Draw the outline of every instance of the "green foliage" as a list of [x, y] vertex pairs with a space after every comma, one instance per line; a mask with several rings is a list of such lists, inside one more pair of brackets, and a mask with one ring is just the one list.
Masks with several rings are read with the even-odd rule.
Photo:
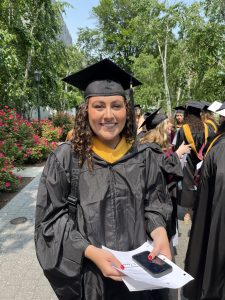
[[150, 106], [160, 105], [169, 112], [170, 108], [191, 98], [210, 100], [223, 100], [225, 95], [224, 87], [225, 77], [225, 41], [224, 37], [225, 27], [225, 12], [224, 0], [205, 0], [197, 1], [190, 5], [179, 2], [175, 5], [170, 5], [170, 1], [150, 0], [101, 0], [92, 12], [96, 22], [95, 28], [80, 28], [77, 46], [66, 47], [58, 38], [62, 24], [62, 15], [66, 3], [60, 1], [42, 0], [44, 1], [20, 0], [16, 1], [1, 0], [0, 8], [0, 96], [4, 104], [14, 106], [20, 114], [29, 118], [31, 110], [37, 107], [36, 88], [33, 75], [36, 68], [42, 71], [40, 86], [40, 101], [42, 106], [48, 106], [59, 111], [65, 111], [74, 107], [82, 101], [82, 95], [77, 89], [64, 83], [61, 79], [69, 74], [78, 70], [87, 65], [105, 57], [109, 57], [128, 71], [133, 72], [143, 83], [142, 87], [138, 88], [135, 93], [136, 100], [144, 105], [147, 110]]
[[78, 44], [87, 55], [91, 55], [93, 60], [98, 59], [100, 54], [110, 57], [122, 67], [132, 72], [142, 81], [143, 85], [135, 91], [136, 102], [142, 103], [144, 109], [148, 109], [152, 106], [162, 106], [168, 113], [170, 108], [182, 103], [191, 98], [211, 101], [220, 99], [224, 99], [225, 64], [224, 51], [225, 43], [224, 34], [225, 30], [224, 1], [209, 0], [197, 1], [190, 5], [186, 5], [181, 2], [175, 5], [168, 5], [169, 1], [149, 0], [132, 1], [124, 0], [104, 0], [92, 10], [96, 20], [96, 28], [88, 29], [81, 29], [79, 37]]
[[73, 118], [70, 114], [64, 113], [58, 113], [53, 116], [52, 121], [55, 127], [60, 127], [62, 129], [62, 133], [60, 139], [61, 141], [65, 141], [68, 131], [72, 129], [74, 126], [75, 121], [74, 116]]
[[53, 123], [51, 121], [47, 121], [42, 124], [41, 132], [42, 130], [42, 137], [46, 139], [46, 141], [51, 142], [60, 140], [60, 138], [62, 134], [62, 129], [59, 127], [54, 127]]
[[142, 88], [135, 91], [135, 102], [140, 103], [144, 111], [148, 111], [153, 107], [158, 107], [161, 103], [162, 96], [163, 92], [162, 85], [159, 83], [162, 82], [162, 75], [159, 69], [159, 65], [157, 59], [152, 55], [142, 54], [136, 59], [134, 59], [133, 68], [133, 72], [140, 80], [140, 81], [145, 83]]
[[80, 95], [75, 89], [69, 88], [60, 80], [69, 73], [74, 71], [80, 67], [84, 61], [84, 56], [74, 47], [68, 47], [59, 40], [62, 28], [62, 14], [66, 3], [61, 1], [42, 0], [44, 1], [22, 0], [15, 1], [7, 0], [2, 0], [0, 6], [0, 97], [5, 105], [11, 104], [20, 114], [29, 118], [31, 110], [37, 107], [36, 87], [34, 80], [34, 72], [37, 68], [42, 71], [40, 86], [40, 102], [43, 107], [49, 106], [54, 109], [59, 110], [65, 110], [75, 106], [80, 100]]

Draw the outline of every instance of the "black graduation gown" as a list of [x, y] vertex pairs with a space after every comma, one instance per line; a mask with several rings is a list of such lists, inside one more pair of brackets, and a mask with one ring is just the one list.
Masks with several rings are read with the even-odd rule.
[[152, 293], [148, 291], [130, 293], [123, 282], [114, 282], [113, 280], [104, 278], [99, 269], [89, 260], [84, 257], [84, 251], [89, 244], [99, 247], [103, 245], [116, 250], [127, 251], [135, 249], [144, 243], [152, 230], [159, 226], [165, 226], [172, 212], [171, 202], [162, 173], [150, 148], [144, 145], [132, 147], [124, 157], [114, 164], [108, 164], [95, 154], [93, 160], [93, 171], [89, 172], [86, 162], [82, 167], [79, 181], [80, 201], [80, 208], [77, 223], [68, 215], [68, 207], [66, 199], [70, 189], [70, 169], [71, 143], [64, 143], [58, 147], [56, 151], [49, 156], [42, 175], [38, 192], [35, 225], [35, 240], [37, 257], [43, 270], [59, 299], [64, 300], [98, 300], [152, 299]]
[[[179, 197], [179, 202], [178, 204], [183, 207], [192, 208], [193, 208], [196, 197], [196, 188], [194, 180], [194, 177], [197, 163], [200, 162], [200, 161], [197, 156], [193, 150], [191, 150], [190, 154], [187, 154], [187, 160], [184, 166], [183, 171], [182, 190]], [[196, 146], [197, 151], [199, 151], [205, 139], [203, 130], [202, 132], [192, 132], [193, 139]], [[177, 134], [177, 137], [175, 149], [177, 149], [181, 145], [183, 141], [187, 144], [188, 144], [186, 137], [185, 138], [183, 127], [181, 127]]]
[[177, 222], [177, 185], [178, 181], [182, 180], [183, 176], [183, 172], [180, 160], [176, 152], [171, 152], [170, 155], [166, 155], [162, 150], [161, 146], [155, 143], [151, 143], [150, 146], [151, 148], [154, 152], [156, 154], [157, 160], [162, 170], [165, 177], [167, 183], [168, 189], [172, 202], [173, 206], [173, 210], [170, 222], [168, 222], [167, 227], [167, 231], [169, 238], [170, 238], [176, 234]]
[[225, 136], [221, 136], [209, 152], [204, 160], [196, 205], [194, 209], [193, 221], [189, 243], [185, 263], [185, 270], [192, 275], [195, 279], [189, 283], [184, 287], [184, 296], [192, 300], [225, 300], [225, 195]]

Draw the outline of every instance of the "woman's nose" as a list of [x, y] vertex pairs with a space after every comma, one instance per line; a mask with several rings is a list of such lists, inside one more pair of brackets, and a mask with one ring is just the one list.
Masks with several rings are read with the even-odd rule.
[[114, 117], [113, 112], [111, 108], [112, 107], [106, 107], [104, 117], [107, 118], [113, 118]]

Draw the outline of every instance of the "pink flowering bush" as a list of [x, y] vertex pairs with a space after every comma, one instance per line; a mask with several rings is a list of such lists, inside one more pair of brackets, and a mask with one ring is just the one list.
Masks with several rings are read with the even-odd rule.
[[75, 120], [75, 118], [70, 115], [70, 114], [62, 112], [55, 114], [52, 119], [53, 124], [56, 128], [57, 127], [61, 128], [62, 132], [61, 131], [60, 141], [65, 141], [67, 134], [74, 126]]
[[37, 121], [29, 122], [22, 118], [16, 113], [15, 109], [11, 109], [7, 106], [4, 106], [0, 111], [0, 190], [7, 191], [12, 191], [16, 189], [20, 181], [19, 177], [18, 177], [12, 173], [14, 166], [20, 166], [25, 163], [34, 163], [45, 160], [50, 152], [55, 149], [62, 133], [62, 128], [54, 128], [52, 121], [41, 121], [40, 125]]
[[62, 134], [62, 128], [58, 127], [54, 127], [52, 121], [47, 120], [49, 121], [44, 121], [46, 122], [42, 124], [42, 137], [46, 139], [46, 140], [50, 142], [58, 140], [60, 140], [60, 138]]
[[4, 153], [0, 152], [0, 191], [12, 191], [16, 190], [22, 178], [13, 174], [12, 170], [14, 167], [12, 160], [11, 160], [7, 157], [6, 157]]
[[57, 147], [57, 142], [50, 142], [45, 138], [39, 138], [39, 142], [38, 140], [35, 145], [31, 148], [27, 148], [24, 157], [24, 161], [28, 163], [33, 163], [47, 159], [49, 153]]

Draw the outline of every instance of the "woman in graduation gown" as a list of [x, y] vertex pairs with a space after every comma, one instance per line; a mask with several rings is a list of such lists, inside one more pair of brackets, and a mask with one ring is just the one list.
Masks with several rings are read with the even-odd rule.
[[190, 153], [190, 145], [187, 145], [183, 142], [175, 152], [172, 145], [169, 142], [172, 129], [172, 124], [170, 120], [167, 115], [161, 112], [159, 108], [147, 117], [141, 126], [146, 126], [147, 132], [141, 140], [142, 144], [150, 143], [150, 146], [156, 155], [156, 157], [165, 177], [173, 205], [173, 211], [171, 221], [168, 225], [167, 231], [170, 238], [176, 234], [177, 222], [177, 184], [183, 177], [183, 172], [181, 164], [180, 159], [184, 154]]
[[[207, 138], [214, 134], [208, 125], [203, 123], [200, 116], [203, 105], [197, 101], [191, 100], [186, 103], [186, 114], [184, 124], [180, 129], [177, 134], [177, 138], [175, 148], [176, 149], [184, 142], [191, 145], [191, 152], [186, 157], [186, 161], [184, 164], [183, 172], [182, 189], [179, 198], [179, 205], [185, 208], [191, 212], [195, 202], [196, 198], [196, 188], [195, 177], [196, 167], [198, 163], [202, 160], [202, 152], [203, 148], [207, 141]], [[187, 131], [184, 129], [189, 129]]]
[[[162, 173], [150, 148], [145, 145], [138, 145], [134, 142], [132, 117], [129, 104], [125, 97], [125, 90], [129, 88], [131, 79], [134, 86], [141, 83], [109, 60], [105, 59], [64, 79], [67, 82], [85, 91], [85, 102], [80, 108], [76, 118], [75, 133], [72, 141], [60, 145], [49, 157], [45, 166], [40, 182], [37, 200], [35, 228], [35, 240], [37, 257], [44, 272], [59, 299], [68, 300], [84, 300], [156, 299], [150, 291], [130, 292], [122, 281], [122, 274], [113, 267], [124, 268], [118, 260], [109, 252], [102, 249], [102, 245], [115, 250], [124, 251], [130, 251], [142, 245], [148, 238], [152, 238], [154, 248], [150, 254], [149, 260], [160, 252], [171, 259], [168, 237], [165, 228], [171, 214], [172, 208], [171, 202]], [[71, 214], [67, 199], [71, 188], [71, 163], [75, 159], [79, 160], [79, 184], [76, 194], [79, 200], [77, 207], [77, 214]], [[72, 167], [72, 174], [76, 173]]]
[[[167, 115], [161, 112], [160, 113], [160, 108], [148, 115], [148, 116], [140, 127], [145, 126], [147, 132], [141, 140], [142, 144], [150, 143], [150, 147], [155, 154], [158, 162], [163, 172], [168, 188], [172, 202], [173, 208], [171, 220], [167, 224], [167, 232], [169, 239], [171, 242], [172, 255], [173, 253], [173, 247], [172, 238], [176, 235], [177, 229], [177, 182], [183, 178], [183, 172], [182, 167], [180, 161], [181, 156], [186, 153], [190, 152], [190, 145], [181, 144], [179, 148], [174, 153], [172, 146], [169, 142], [170, 136], [172, 129], [173, 125]], [[178, 299], [178, 294], [177, 290], [167, 290], [169, 299], [174, 300]]]
[[195, 279], [186, 286], [183, 291], [185, 298], [192, 300], [225, 300], [225, 209], [225, 147], [225, 121], [219, 128], [217, 133], [214, 138], [208, 146], [201, 172], [201, 179], [198, 190], [196, 205], [194, 209], [193, 221], [185, 263], [185, 270], [192, 275]]

